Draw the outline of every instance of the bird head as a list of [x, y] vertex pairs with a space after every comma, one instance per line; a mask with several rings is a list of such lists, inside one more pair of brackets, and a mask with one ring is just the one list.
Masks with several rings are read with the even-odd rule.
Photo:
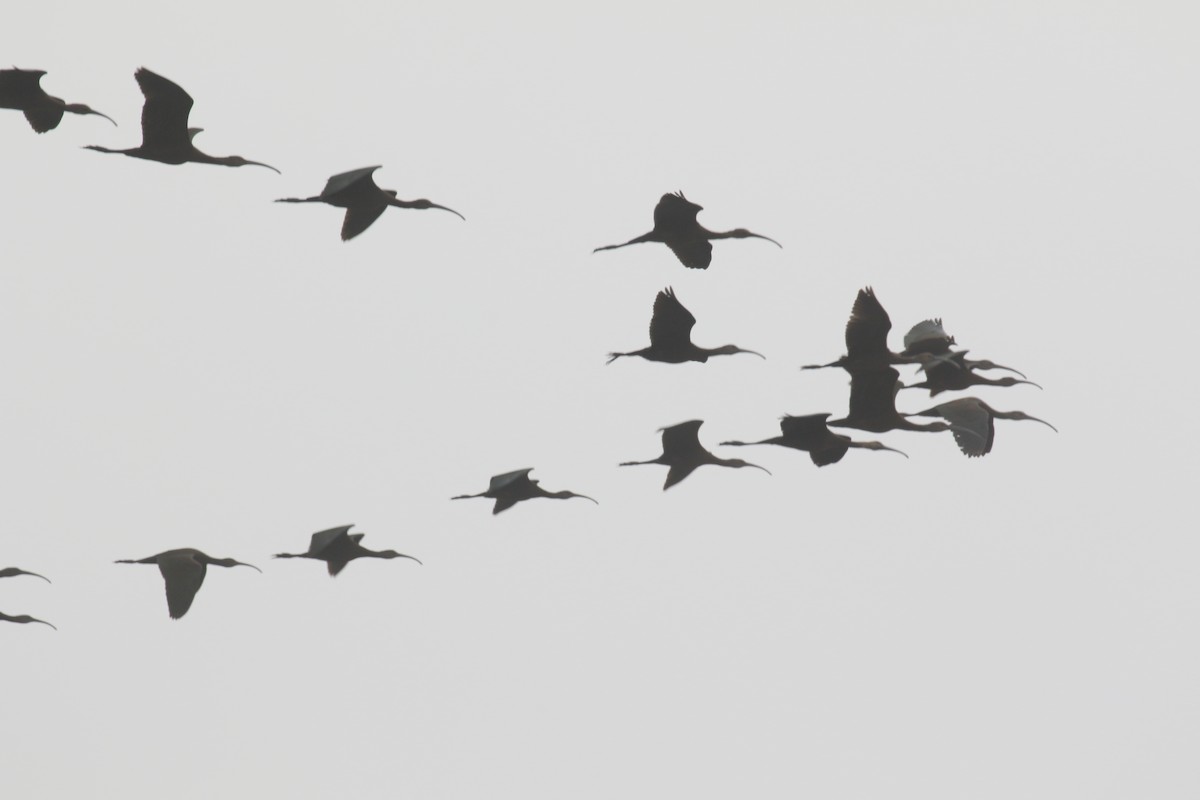
[[388, 549], [390, 550], [377, 551], [376, 557], [387, 559], [401, 558], [405, 558], [416, 561], [419, 564], [423, 564], [420, 560], [414, 557]]
[[267, 164], [246, 159], [240, 156], [233, 155], [221, 159], [221, 163], [227, 166], [237, 167], [250, 165], [261, 166], [276, 172], [277, 174], [281, 174], [280, 170], [272, 166]]
[[782, 248], [781, 244], [775, 240], [765, 236], [751, 232], [743, 228], [739, 228], [731, 231], [727, 234], [731, 238], [760, 238], [771, 242]]
[[211, 559], [210, 563], [214, 565], [225, 567], [242, 566], [246, 566], [262, 573], [261, 569], [253, 565], [230, 558], [224, 558], [222, 559]]
[[710, 355], [729, 355], [741, 353], [753, 354], [765, 360], [765, 356], [758, 352], [752, 350], [741, 348], [733, 344], [729, 344], [715, 349], [710, 352]]
[[447, 211], [456, 215], [465, 221], [465, 217], [458, 212], [450, 208], [434, 203], [427, 199], [421, 199], [410, 201], [405, 201], [405, 207], [424, 210], [431, 209], [438, 209]]

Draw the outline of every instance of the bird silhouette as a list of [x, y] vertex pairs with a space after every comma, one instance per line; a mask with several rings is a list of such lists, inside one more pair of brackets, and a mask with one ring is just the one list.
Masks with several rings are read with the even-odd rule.
[[907, 454], [876, 441], [853, 441], [849, 437], [830, 431], [826, 423], [830, 413], [820, 413], [800, 416], [787, 415], [781, 418], [780, 428], [783, 435], [755, 442], [729, 441], [722, 442], [721, 446], [778, 445], [808, 452], [813, 463], [819, 467], [835, 463], [841, 460], [851, 447], [875, 450], [885, 450], [899, 453], [907, 458]]
[[1057, 428], [1048, 422], [1019, 411], [998, 411], [976, 397], [965, 397], [946, 402], [909, 416], [941, 417], [955, 426], [953, 430], [956, 442], [963, 453], [969, 457], [981, 457], [992, 451], [995, 431], [994, 419], [1024, 420], [1040, 422], [1057, 432]]
[[229, 558], [214, 558], [196, 549], [182, 548], [162, 552], [156, 555], [136, 560], [118, 560], [114, 563], [157, 564], [164, 580], [169, 613], [171, 619], [178, 619], [187, 613], [205, 578], [207, 565], [230, 567], [241, 565], [250, 567], [261, 573], [260, 568]]
[[424, 199], [410, 201], [398, 200], [395, 191], [381, 189], [374, 181], [372, 175], [380, 166], [361, 168], [330, 177], [320, 195], [306, 198], [281, 198], [274, 202], [303, 203], [319, 202], [346, 209], [341, 235], [342, 241], [348, 241], [366, 230], [389, 206], [418, 209], [442, 209], [465, 219], [459, 212]]
[[38, 623], [47, 625], [57, 630], [56, 626], [46, 621], [34, 618], [28, 615], [21, 615], [11, 616], [0, 612], [0, 621], [4, 621], [23, 624], [32, 623]]
[[497, 514], [522, 501], [537, 498], [551, 498], [556, 499], [583, 498], [598, 504], [593, 498], [566, 490], [554, 492], [549, 492], [541, 488], [538, 481], [529, 478], [532, 467], [491, 477], [487, 491], [478, 494], [453, 496], [452, 500], [484, 497], [494, 499], [493, 514]]
[[142, 144], [138, 147], [120, 150], [90, 144], [85, 148], [105, 153], [115, 153], [175, 165], [191, 162], [236, 167], [251, 165], [263, 166], [278, 173], [278, 169], [265, 163], [252, 161], [236, 155], [217, 157], [203, 153], [194, 146], [193, 138], [204, 129], [188, 127], [188, 119], [194, 100], [177, 84], [145, 68], [140, 68], [134, 73], [145, 99], [142, 112]]
[[49, 579], [37, 573], [29, 572], [19, 568], [13, 567], [0, 569], [0, 578], [15, 577], [21, 575], [28, 575], [38, 577], [50, 583]]
[[919, 353], [926, 353], [938, 355], [950, 353], [950, 347], [956, 343], [954, 337], [949, 335], [945, 330], [941, 318], [923, 320], [912, 327], [905, 335], [903, 341], [905, 350], [901, 351], [901, 355], [910, 356]]
[[802, 369], [815, 369], [831, 367], [840, 367], [852, 372], [856, 370], [879, 368], [894, 364], [920, 363], [924, 364], [936, 361], [936, 357], [925, 353], [906, 355], [891, 352], [887, 345], [887, 337], [891, 327], [890, 317], [880, 303], [871, 287], [865, 287], [859, 291], [845, 330], [845, 340], [847, 353], [833, 362], [803, 366]]
[[595, 248], [593, 252], [615, 249], [642, 242], [660, 242], [667, 245], [685, 267], [703, 269], [710, 266], [712, 255], [711, 240], [733, 238], [761, 238], [782, 247], [774, 240], [741, 228], [724, 232], [711, 231], [698, 224], [696, 217], [703, 207], [687, 200], [681, 192], [662, 195], [654, 211], [654, 228], [649, 232], [624, 243]]
[[663, 453], [653, 460], [622, 462], [618, 466], [653, 464], [666, 464], [669, 468], [666, 480], [663, 486], [664, 491], [684, 479], [699, 467], [708, 464], [734, 468], [753, 467], [771, 474], [766, 468], [738, 459], [724, 459], [716, 456], [702, 446], [698, 439], [698, 432], [703, 420], [692, 420], [667, 427], [661, 428]]
[[669, 363], [681, 363], [689, 361], [706, 362], [711, 356], [749, 353], [764, 358], [761, 353], [741, 348], [731, 344], [713, 349], [700, 348], [692, 343], [690, 335], [696, 319], [678, 300], [672, 288], [668, 287], [657, 295], [649, 328], [651, 345], [638, 351], [620, 353], [610, 352], [607, 364], [622, 356], [639, 356], [647, 360]]
[[945, 391], [961, 391], [973, 386], [988, 386], [1009, 387], [1020, 384], [1032, 385], [1040, 389], [1040, 385], [1028, 380], [1019, 379], [1008, 376], [994, 379], [979, 375], [977, 370], [990, 369], [1002, 369], [1022, 374], [1011, 368], [998, 365], [990, 361], [972, 361], [964, 358], [969, 351], [961, 350], [940, 357], [938, 363], [926, 364], [925, 369], [926, 379], [918, 383], [908, 384], [901, 387], [906, 389], [917, 388], [927, 388], [931, 397]]
[[22, 111], [32, 128], [38, 133], [44, 133], [57, 127], [65, 112], [84, 115], [96, 115], [105, 118], [115, 126], [115, 120], [83, 104], [66, 103], [60, 98], [48, 95], [40, 86], [40, 80], [47, 72], [40, 70], [26, 70], [15, 68], [0, 70], [0, 108], [14, 109]]
[[365, 557], [386, 559], [405, 558], [421, 563], [419, 559], [391, 550], [377, 551], [369, 550], [360, 544], [364, 533], [348, 534], [352, 524], [325, 530], [312, 534], [308, 551], [304, 553], [294, 554], [282, 553], [276, 554], [274, 558], [306, 558], [325, 561], [330, 577], [338, 575], [352, 559]]
[[[851, 370], [851, 389], [849, 401], [849, 413], [846, 417], [828, 422], [829, 426], [848, 427], [879, 433], [897, 430], [939, 432], [963, 429], [948, 422], [915, 423], [897, 412], [895, 405], [895, 397], [899, 387], [899, 372], [891, 367]], [[974, 432], [968, 431], [964, 434], [974, 436]]]

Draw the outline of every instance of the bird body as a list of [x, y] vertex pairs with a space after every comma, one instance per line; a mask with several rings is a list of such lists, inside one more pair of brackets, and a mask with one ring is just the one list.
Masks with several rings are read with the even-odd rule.
[[1031, 381], [1019, 379], [1007, 376], [994, 379], [979, 375], [977, 370], [996, 369], [1008, 370], [1020, 374], [1017, 370], [999, 365], [989, 361], [974, 361], [966, 359], [967, 350], [954, 352], [942, 357], [937, 364], [926, 365], [926, 379], [922, 382], [906, 385], [901, 388], [927, 388], [931, 397], [945, 391], [962, 391], [974, 386], [990, 386], [1009, 387], [1019, 384], [1029, 384], [1041, 389], [1041, 386]]
[[963, 453], [969, 457], [982, 457], [992, 450], [995, 431], [994, 419], [1025, 420], [1039, 422], [1058, 432], [1052, 424], [1021, 411], [998, 411], [976, 397], [965, 397], [946, 402], [908, 416], [940, 417], [956, 426], [953, 430], [956, 442]]
[[248, 165], [262, 166], [279, 173], [275, 167], [238, 156], [215, 157], [198, 150], [193, 143], [194, 136], [204, 129], [188, 127], [188, 120], [193, 103], [191, 96], [177, 84], [142, 67], [134, 75], [145, 98], [142, 113], [142, 144], [138, 147], [120, 150], [90, 145], [85, 148], [106, 153], [114, 153], [174, 165], [191, 162], [236, 167]]
[[724, 459], [716, 456], [701, 445], [698, 439], [698, 432], [703, 420], [692, 420], [667, 427], [661, 428], [663, 453], [659, 457], [647, 461], [623, 462], [618, 466], [654, 464], [662, 464], [670, 467], [663, 487], [664, 491], [684, 479], [699, 467], [708, 464], [733, 468], [754, 467], [770, 474], [769, 470], [741, 459]]
[[11, 616], [0, 612], [0, 621], [4, 621], [23, 624], [32, 623], [38, 623], [47, 625], [57, 630], [56, 626], [48, 622], [34, 618], [28, 615], [19, 615]]
[[138, 560], [119, 560], [114, 563], [157, 564], [164, 580], [169, 612], [171, 619], [179, 619], [188, 611], [205, 578], [207, 565], [230, 567], [240, 565], [250, 567], [262, 573], [256, 566], [228, 558], [214, 558], [194, 548], [181, 548], [167, 551]]
[[895, 396], [900, 384], [898, 371], [891, 367], [851, 370], [851, 389], [849, 403], [849, 414], [843, 418], [828, 422], [830, 426], [849, 427], [879, 433], [898, 429], [902, 430], [936, 432], [951, 430], [954, 426], [946, 422], [935, 422], [924, 424], [915, 423], [898, 413], [895, 406]]
[[615, 249], [642, 242], [661, 242], [669, 247], [683, 265], [690, 268], [705, 269], [710, 265], [712, 256], [711, 240], [731, 238], [761, 238], [782, 247], [774, 240], [741, 228], [724, 232], [711, 231], [698, 224], [697, 215], [703, 207], [687, 200], [681, 192], [663, 194], [654, 211], [654, 228], [649, 232], [624, 243], [595, 248], [593, 252]]
[[279, 553], [274, 558], [308, 558], [326, 562], [329, 575], [333, 577], [340, 573], [350, 561], [357, 558], [368, 557], [385, 559], [406, 558], [421, 563], [417, 558], [391, 550], [377, 551], [369, 550], [361, 545], [363, 533], [349, 534], [353, 524], [325, 530], [312, 534], [308, 551], [304, 553], [296, 554]]
[[78, 114], [102, 116], [116, 126], [115, 121], [83, 104], [65, 103], [61, 98], [50, 96], [40, 87], [40, 80], [47, 72], [40, 70], [28, 70], [14, 68], [0, 70], [0, 108], [21, 110], [32, 128], [38, 133], [44, 133], [57, 127], [66, 112]]
[[395, 191], [381, 189], [374, 181], [372, 175], [381, 166], [372, 166], [349, 171], [330, 177], [320, 195], [306, 198], [281, 198], [275, 202], [298, 203], [321, 202], [332, 206], [346, 209], [341, 235], [342, 241], [348, 241], [366, 230], [389, 206], [418, 209], [434, 208], [448, 211], [466, 220], [459, 212], [424, 199], [411, 201], [397, 200]]
[[37, 573], [29, 572], [19, 568], [13, 567], [0, 569], [0, 578], [15, 577], [21, 575], [28, 575], [38, 577], [50, 583], [49, 579]]
[[493, 514], [497, 514], [522, 501], [539, 497], [556, 499], [583, 498], [598, 504], [593, 498], [566, 490], [554, 492], [550, 492], [541, 488], [538, 480], [529, 479], [529, 474], [533, 468], [527, 468], [494, 476], [490, 480], [488, 490], [480, 494], [453, 496], [452, 500], [483, 497], [495, 500]]
[[907, 454], [876, 441], [852, 441], [850, 437], [831, 432], [826, 423], [830, 413], [820, 413], [800, 416], [787, 415], [781, 418], [780, 427], [782, 435], [755, 442], [730, 441], [722, 442], [721, 446], [738, 446], [772, 444], [808, 452], [813, 463], [819, 467], [835, 463], [841, 460], [851, 447], [896, 452], [907, 458]]
[[610, 352], [607, 364], [623, 356], [639, 356], [647, 360], [668, 363], [682, 363], [690, 361], [706, 362], [711, 356], [749, 353], [764, 357], [755, 351], [743, 349], [732, 344], [712, 349], [699, 348], [692, 343], [690, 334], [696, 320], [677, 298], [672, 288], [668, 287], [657, 295], [649, 329], [651, 342], [650, 346], [637, 351], [622, 353]]

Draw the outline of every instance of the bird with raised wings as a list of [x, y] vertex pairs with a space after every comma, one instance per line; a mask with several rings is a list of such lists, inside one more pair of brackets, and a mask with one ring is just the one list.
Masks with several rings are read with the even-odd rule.
[[781, 435], [756, 442], [730, 441], [721, 442], [721, 446], [776, 445], [808, 452], [813, 463], [819, 467], [835, 463], [841, 460], [850, 448], [858, 448], [896, 452], [908, 458], [907, 454], [876, 441], [855, 441], [846, 436], [832, 432], [825, 422], [832, 414], [820, 413], [800, 416], [785, 415], [780, 422]]
[[37, 133], [44, 133], [57, 127], [65, 113], [100, 116], [117, 125], [110, 117], [83, 104], [67, 103], [60, 98], [47, 94], [40, 85], [40, 79], [48, 73], [42, 70], [28, 70], [15, 68], [0, 70], [0, 108], [13, 109], [22, 111], [30, 125]]
[[703, 420], [693, 420], [661, 428], [663, 453], [653, 460], [622, 462], [618, 466], [660, 464], [670, 467], [663, 487], [664, 491], [683, 480], [695, 470], [704, 465], [715, 465], [733, 468], [752, 467], [771, 474], [766, 468], [740, 459], [724, 459], [716, 456], [701, 445], [698, 438], [698, 431], [702, 424]]
[[320, 531], [311, 535], [308, 552], [296, 554], [278, 553], [274, 558], [307, 558], [326, 562], [329, 575], [333, 577], [339, 574], [351, 560], [365, 557], [385, 559], [404, 558], [421, 563], [419, 559], [393, 550], [373, 551], [362, 546], [361, 541], [365, 534], [361, 533], [350, 534], [349, 530], [354, 526], [350, 524]]
[[99, 152], [122, 154], [132, 157], [176, 165], [190, 162], [238, 167], [248, 165], [262, 166], [279, 173], [278, 169], [262, 162], [252, 161], [236, 155], [217, 157], [202, 152], [193, 145], [193, 138], [204, 129], [187, 127], [193, 103], [191, 96], [177, 84], [145, 68], [139, 68], [134, 75], [145, 98], [141, 118], [142, 142], [140, 146], [122, 150], [93, 145], [85, 147]]
[[538, 480], [530, 479], [529, 475], [533, 467], [494, 476], [490, 479], [488, 490], [478, 494], [453, 496], [451, 500], [477, 498], [495, 499], [493, 514], [497, 514], [522, 501], [538, 498], [565, 499], [572, 498], [583, 498], [598, 504], [595, 498], [565, 490], [550, 492], [540, 487]]
[[114, 563], [157, 564], [164, 581], [169, 613], [171, 619], [178, 619], [187, 613], [204, 581], [208, 565], [226, 567], [247, 566], [261, 572], [256, 566], [228, 558], [214, 558], [194, 548], [182, 548], [167, 551], [138, 560], [118, 560]]
[[704, 208], [686, 199], [681, 191], [662, 196], [654, 211], [654, 226], [651, 231], [624, 243], [598, 247], [593, 252], [615, 249], [642, 242], [658, 242], [666, 244], [686, 268], [708, 269], [712, 259], [712, 240], [734, 238], [761, 238], [782, 247], [777, 241], [741, 228], [723, 232], [711, 231], [698, 224], [697, 215]]
[[650, 346], [636, 351], [621, 353], [617, 352], [609, 353], [608, 364], [622, 356], [639, 356], [647, 360], [668, 363], [681, 363], [689, 361], [706, 362], [711, 356], [747, 353], [766, 358], [760, 353], [730, 344], [712, 349], [700, 348], [691, 342], [691, 331], [697, 319], [677, 299], [672, 288], [668, 287], [657, 295], [649, 328]]
[[852, 373], [857, 370], [886, 367], [893, 364], [924, 363], [936, 362], [937, 358], [926, 353], [917, 353], [906, 355], [892, 352], [887, 345], [887, 338], [892, 325], [888, 314], [870, 287], [865, 287], [858, 292], [845, 328], [846, 354], [834, 361], [824, 364], [805, 365], [802, 369], [816, 369], [830, 367], [841, 367]]
[[374, 166], [358, 169], [332, 176], [319, 195], [306, 198], [282, 198], [274, 201], [288, 203], [309, 203], [318, 202], [346, 209], [341, 235], [343, 242], [352, 239], [370, 227], [389, 206], [414, 209], [438, 209], [447, 211], [465, 219], [459, 212], [425, 199], [408, 201], [397, 199], [397, 191], [380, 189], [373, 179], [373, 174], [381, 166]]

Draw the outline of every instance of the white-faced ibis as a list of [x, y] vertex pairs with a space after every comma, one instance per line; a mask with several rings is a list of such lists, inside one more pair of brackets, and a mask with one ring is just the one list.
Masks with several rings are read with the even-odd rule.
[[524, 500], [539, 498], [565, 499], [572, 498], [583, 498], [598, 504], [593, 498], [566, 490], [554, 492], [550, 492], [540, 488], [539, 481], [528, 478], [532, 468], [527, 468], [491, 477], [488, 490], [480, 494], [453, 496], [452, 500], [484, 497], [496, 500], [492, 514], [497, 514]]
[[929, 409], [908, 416], [940, 417], [953, 425], [955, 439], [961, 451], [969, 457], [981, 457], [991, 451], [994, 441], [995, 419], [1023, 420], [1036, 421], [1058, 431], [1052, 424], [1021, 411], [998, 411], [976, 397], [965, 397], [943, 403]]
[[263, 166], [279, 173], [277, 169], [261, 162], [251, 161], [239, 156], [214, 157], [200, 151], [193, 145], [193, 137], [204, 129], [188, 127], [188, 119], [194, 100], [177, 84], [144, 68], [140, 68], [134, 73], [145, 99], [142, 112], [142, 144], [138, 147], [120, 150], [91, 145], [85, 148], [106, 153], [115, 153], [175, 165], [191, 162], [236, 167], [251, 165]]
[[938, 355], [948, 353], [951, 345], [955, 345], [955, 339], [945, 331], [941, 318], [923, 320], [912, 327], [903, 338], [904, 348], [900, 355], [909, 356], [919, 353], [926, 353]]
[[47, 625], [57, 630], [56, 626], [46, 621], [34, 618], [28, 615], [21, 615], [11, 616], [0, 612], [0, 621], [4, 621], [23, 624], [32, 623], [38, 623]]
[[26, 575], [38, 577], [50, 583], [49, 579], [42, 575], [14, 567], [9, 567], [7, 568], [0, 569], [0, 578], [15, 577], [21, 575]]
[[65, 111], [76, 114], [101, 116], [116, 125], [114, 120], [84, 104], [66, 103], [60, 98], [48, 95], [40, 86], [40, 80], [47, 72], [40, 70], [28, 70], [14, 68], [0, 70], [0, 108], [14, 109], [22, 111], [32, 128], [38, 133], [43, 133], [58, 127]]
[[278, 553], [274, 558], [306, 558], [325, 561], [330, 577], [336, 576], [352, 560], [364, 557], [387, 559], [402, 558], [413, 560], [420, 564], [420, 560], [393, 550], [375, 551], [364, 548], [361, 543], [364, 533], [349, 534], [352, 524], [325, 530], [312, 534], [308, 551], [300, 554]]
[[800, 416], [787, 415], [781, 418], [780, 427], [782, 435], [756, 442], [728, 441], [722, 442], [721, 446], [778, 445], [808, 452], [813, 463], [819, 467], [835, 463], [841, 460], [850, 447], [897, 452], [907, 458], [907, 454], [876, 441], [855, 441], [846, 436], [832, 432], [825, 423], [830, 413], [820, 413]]
[[[830, 426], [849, 427], [879, 433], [897, 430], [936, 432], [961, 429], [947, 422], [915, 423], [896, 411], [895, 398], [899, 385], [899, 372], [891, 367], [880, 367], [869, 369], [855, 369], [851, 371], [851, 389], [849, 401], [849, 413], [846, 417], [828, 422]], [[965, 435], [975, 435], [969, 431]]]
[[354, 170], [330, 177], [320, 195], [306, 198], [282, 198], [274, 202], [297, 203], [319, 202], [346, 209], [341, 235], [343, 241], [350, 240], [364, 231], [390, 206], [415, 209], [442, 209], [466, 219], [458, 212], [425, 199], [409, 201], [397, 199], [395, 190], [382, 190], [374, 181], [372, 175], [381, 166], [374, 166]]
[[774, 240], [741, 228], [724, 232], [709, 231], [697, 222], [697, 214], [703, 207], [687, 200], [681, 192], [662, 195], [654, 211], [654, 228], [649, 232], [624, 243], [595, 248], [593, 252], [609, 250], [645, 242], [660, 242], [667, 245], [685, 267], [703, 269], [710, 265], [712, 256], [711, 240], [733, 238], [761, 238], [782, 247]]
[[649, 329], [651, 345], [638, 351], [622, 353], [610, 352], [607, 364], [622, 356], [639, 356], [648, 360], [669, 363], [681, 363], [689, 361], [706, 362], [711, 356], [749, 353], [764, 358], [761, 353], [741, 348], [731, 344], [713, 349], [699, 348], [691, 342], [690, 333], [697, 319], [677, 300], [672, 288], [668, 287], [657, 294]]
[[1017, 370], [984, 360], [975, 361], [964, 358], [968, 351], [964, 350], [941, 356], [937, 364], [927, 364], [925, 368], [926, 379], [922, 382], [905, 385], [901, 388], [926, 388], [932, 397], [944, 391], [961, 391], [973, 386], [990, 386], [1009, 387], [1020, 384], [1032, 385], [1040, 389], [1040, 385], [1028, 380], [1006, 377], [992, 379], [978, 374], [976, 370], [999, 369], [1021, 374]]
[[698, 439], [698, 432], [703, 420], [692, 420], [667, 427], [661, 428], [663, 453], [654, 460], [623, 462], [618, 466], [653, 464], [667, 465], [669, 469], [663, 488], [664, 491], [684, 479], [699, 467], [708, 464], [733, 468], [752, 467], [771, 474], [766, 468], [738, 459], [725, 459], [717, 457], [702, 446]]
[[157, 564], [164, 579], [169, 614], [172, 619], [179, 619], [188, 611], [205, 578], [207, 565], [230, 567], [241, 565], [250, 567], [261, 573], [258, 567], [228, 558], [214, 558], [196, 549], [190, 548], [182, 548], [163, 552], [153, 556], [137, 560], [118, 560], [114, 563]]
[[886, 339], [891, 328], [890, 318], [870, 286], [859, 291], [845, 330], [845, 340], [847, 353], [835, 361], [825, 364], [806, 365], [801, 369], [814, 369], [830, 367], [841, 367], [849, 371], [882, 367], [893, 364], [926, 363], [936, 360], [933, 356], [923, 353], [904, 355], [889, 351]]

